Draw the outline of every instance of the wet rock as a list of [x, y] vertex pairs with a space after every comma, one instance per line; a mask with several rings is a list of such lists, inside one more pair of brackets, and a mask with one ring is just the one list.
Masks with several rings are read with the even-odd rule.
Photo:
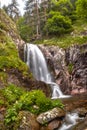
[[80, 117], [85, 117], [87, 114], [87, 108], [78, 108], [77, 110]]
[[71, 94], [83, 93], [87, 91], [87, 44], [85, 44], [80, 46], [76, 45], [67, 49], [66, 50], [66, 65], [69, 66], [67, 65], [71, 64], [73, 65], [73, 69], [71, 75], [71, 87], [72, 89]]
[[53, 76], [53, 78], [54, 82], [55, 82], [59, 85], [61, 89], [64, 94], [73, 94], [73, 95], [86, 92], [87, 90], [87, 44], [83, 44], [85, 45], [74, 45], [69, 48], [65, 49], [65, 50], [55, 46], [51, 46], [39, 45], [39, 46], [46, 58], [46, 59], [48, 66], [48, 67], [50, 71]]
[[61, 124], [61, 121], [60, 121], [56, 119], [56, 120], [53, 121], [49, 123], [47, 127], [46, 126], [46, 130], [54, 130], [59, 128]]
[[53, 81], [57, 83], [60, 87], [63, 93], [64, 92], [66, 94], [70, 94], [70, 82], [69, 78], [70, 76], [67, 70], [65, 60], [65, 50], [62, 50], [64, 49], [57, 47], [59, 46], [45, 46], [41, 45], [39, 46], [46, 58], [46, 59], [48, 66], [49, 69], [53, 77]]
[[65, 115], [65, 114], [64, 110], [63, 110], [59, 108], [55, 108], [51, 110], [50, 110], [39, 115], [36, 120], [41, 124], [43, 125], [44, 124], [48, 123], [53, 120], [60, 117], [64, 117]]
[[74, 130], [87, 130], [87, 116], [85, 119], [76, 125], [73, 129]]
[[59, 128], [61, 124], [61, 121], [56, 119], [52, 121], [46, 126], [41, 126], [40, 130], [54, 130]]

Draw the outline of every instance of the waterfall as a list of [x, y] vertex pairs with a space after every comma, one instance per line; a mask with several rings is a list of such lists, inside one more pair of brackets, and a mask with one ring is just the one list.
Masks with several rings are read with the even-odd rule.
[[53, 93], [52, 91], [52, 99], [57, 98], [69, 97], [65, 95], [64, 95], [60, 89], [59, 85], [57, 85], [57, 84], [53, 82], [52, 77], [47, 67], [47, 64], [43, 54], [39, 48], [38, 47], [38, 46], [31, 44], [26, 44], [24, 48], [24, 55], [26, 64], [30, 67], [30, 69], [33, 74], [33, 75], [35, 78], [36, 79], [39, 81], [42, 81], [50, 85], [52, 89]]

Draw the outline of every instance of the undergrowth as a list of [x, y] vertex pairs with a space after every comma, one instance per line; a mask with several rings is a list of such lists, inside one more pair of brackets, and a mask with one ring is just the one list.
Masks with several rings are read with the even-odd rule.
[[[20, 88], [16, 86], [13, 84], [9, 84], [7, 87], [1, 90], [0, 89], [0, 94], [1, 92], [3, 96], [2, 97], [4, 97], [0, 99], [0, 104], [4, 104], [6, 107], [7, 108], [5, 118], [5, 123], [6, 125], [10, 125], [11, 123], [16, 122], [19, 111], [23, 110], [28, 111], [32, 113], [37, 115], [41, 113], [46, 111], [55, 107], [58, 107], [63, 108], [63, 105], [59, 99], [53, 100], [49, 98], [46, 97], [44, 93], [40, 90], [33, 90], [30, 92], [26, 91], [22, 88]], [[4, 102], [5, 100], [5, 104]], [[1, 97], [1, 94], [0, 96]]]

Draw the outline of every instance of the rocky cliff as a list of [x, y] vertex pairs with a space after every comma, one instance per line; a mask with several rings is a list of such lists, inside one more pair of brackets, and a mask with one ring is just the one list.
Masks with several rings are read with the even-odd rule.
[[56, 83], [60, 85], [62, 91], [66, 94], [77, 94], [87, 92], [87, 43], [86, 43], [82, 45], [76, 45], [69, 47], [71, 48], [63, 49], [56, 46], [47, 46], [39, 45], [39, 46], [43, 52], [45, 56], [50, 70], [53, 76], [55, 81], [56, 81]]

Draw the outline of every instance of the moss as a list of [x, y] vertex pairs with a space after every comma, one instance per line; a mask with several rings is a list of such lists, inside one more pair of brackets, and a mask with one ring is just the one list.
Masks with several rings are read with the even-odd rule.
[[0, 20], [0, 30], [7, 30], [7, 28], [5, 24], [6, 23], [2, 23]]
[[8, 77], [7, 73], [3, 72], [0, 72], [0, 79], [3, 83], [7, 83], [7, 77]]
[[4, 43], [0, 43], [0, 70], [8, 69], [12, 68], [16, 68], [17, 69], [23, 73], [23, 75], [27, 75], [28, 73], [28, 68], [25, 63], [21, 61], [18, 55], [18, 51], [14, 43], [11, 39], [12, 38], [7, 37], [6, 38], [3, 42]]
[[0, 43], [0, 56], [6, 56], [15, 55], [13, 56], [18, 57], [18, 53], [15, 45], [9, 38], [7, 39], [5, 39], [4, 43]]
[[3, 94], [1, 89], [0, 92], [0, 108], [4, 106], [6, 106], [4, 95]]
[[0, 27], [1, 29], [6, 31], [7, 32], [14, 32], [14, 36], [15, 34], [18, 38], [19, 37], [18, 32], [16, 26], [16, 25], [4, 11], [5, 10], [0, 9], [0, 22], [1, 26]]

